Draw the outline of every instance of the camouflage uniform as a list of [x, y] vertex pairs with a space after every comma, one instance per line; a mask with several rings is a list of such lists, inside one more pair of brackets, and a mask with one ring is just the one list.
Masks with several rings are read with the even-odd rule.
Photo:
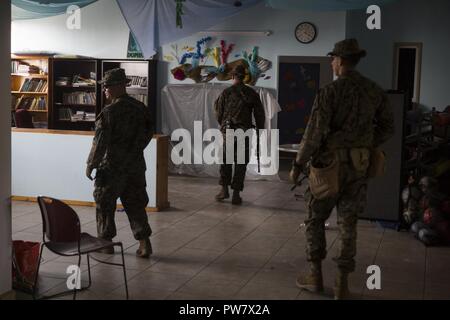
[[342, 76], [319, 92], [314, 103], [310, 120], [300, 145], [296, 160], [297, 164], [303, 165], [310, 161], [316, 167], [324, 167], [330, 165], [337, 153], [340, 166], [339, 171], [339, 181], [340, 191], [337, 196], [320, 200], [315, 199], [308, 188], [305, 194], [305, 198], [308, 208], [308, 217], [305, 222], [306, 226], [307, 254], [308, 261], [321, 261], [326, 255], [325, 222], [329, 217], [334, 207], [337, 206], [338, 225], [340, 234], [341, 246], [335, 259], [340, 270], [347, 273], [354, 271], [355, 265], [354, 257], [356, 253], [356, 229], [358, 214], [364, 211], [366, 201], [367, 179], [367, 170], [359, 171], [353, 166], [349, 152], [353, 148], [365, 148], [370, 149], [378, 146], [385, 142], [393, 133], [394, 129], [392, 112], [386, 96], [382, 89], [356, 71], [350, 71], [347, 75]]
[[97, 227], [99, 238], [112, 239], [116, 234], [116, 228], [114, 220], [117, 199], [120, 198], [128, 217], [133, 234], [136, 240], [148, 238], [152, 234], [145, 209], [148, 203], [145, 175], [146, 167], [143, 151], [152, 138], [153, 132], [150, 111], [144, 104], [126, 94], [114, 100], [112, 104], [104, 108], [98, 117], [96, 123], [96, 130], [91, 151], [87, 163], [92, 168], [97, 168], [95, 183], [94, 197], [96, 202]]
[[216, 118], [219, 124], [224, 137], [223, 154], [223, 163], [220, 168], [220, 179], [219, 184], [223, 186], [230, 186], [234, 190], [239, 191], [243, 190], [247, 164], [249, 160], [250, 143], [248, 138], [245, 139], [245, 164], [237, 164], [237, 141], [234, 142], [234, 152], [235, 172], [232, 180], [232, 164], [226, 164], [226, 135], [227, 123], [229, 128], [234, 130], [241, 129], [245, 132], [253, 127], [252, 120], [252, 113], [256, 122], [256, 126], [259, 130], [264, 128], [265, 118], [264, 108], [258, 94], [251, 88], [243, 83], [239, 83], [232, 86], [224, 90], [215, 103], [215, 108]]

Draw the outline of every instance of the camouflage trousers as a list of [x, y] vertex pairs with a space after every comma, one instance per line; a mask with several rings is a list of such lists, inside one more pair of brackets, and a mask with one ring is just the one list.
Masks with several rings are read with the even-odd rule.
[[315, 199], [308, 187], [305, 193], [305, 200], [308, 208], [308, 217], [305, 221], [306, 229], [306, 240], [307, 244], [306, 251], [308, 261], [319, 261], [325, 258], [327, 253], [326, 249], [327, 247], [325, 233], [325, 222], [330, 216], [335, 206], [337, 210], [337, 221], [339, 233], [340, 246], [337, 255], [334, 259], [341, 271], [350, 273], [354, 271], [355, 267], [355, 263], [357, 231], [357, 225], [358, 215], [363, 212], [366, 202], [366, 197], [367, 183], [366, 172], [356, 171], [350, 162], [340, 162], [340, 170], [339, 179], [340, 191], [338, 195], [334, 197], [319, 200]]
[[129, 175], [119, 175], [101, 169], [97, 171], [95, 182], [94, 197], [96, 204], [97, 231], [100, 238], [111, 239], [117, 235], [115, 220], [116, 202], [119, 197], [125, 209], [135, 239], [140, 240], [149, 237], [152, 233], [148, 220], [147, 214], [145, 209], [149, 200], [146, 190], [145, 172], [136, 173]]
[[[226, 186], [231, 186], [232, 189], [238, 191], [243, 191], [244, 187], [244, 182], [248, 163], [250, 158], [249, 151], [249, 140], [245, 138], [245, 156], [244, 163], [238, 163], [238, 144], [235, 140], [234, 145], [234, 164], [227, 163], [226, 158], [226, 141], [224, 138], [223, 155], [223, 163], [220, 167], [220, 176], [219, 185]], [[234, 176], [233, 173], [233, 164], [234, 166]]]

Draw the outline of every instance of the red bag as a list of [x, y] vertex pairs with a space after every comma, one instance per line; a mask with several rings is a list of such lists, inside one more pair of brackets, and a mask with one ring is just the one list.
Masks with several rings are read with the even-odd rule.
[[40, 251], [40, 243], [34, 242], [29, 242], [18, 240], [13, 241], [13, 269], [12, 267], [13, 275], [13, 288], [17, 290], [23, 291], [28, 293], [32, 293], [34, 288], [34, 284], [36, 272], [38, 264], [39, 255]]

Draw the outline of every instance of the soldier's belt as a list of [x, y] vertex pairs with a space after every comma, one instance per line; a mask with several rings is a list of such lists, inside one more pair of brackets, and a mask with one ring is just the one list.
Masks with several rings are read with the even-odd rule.
[[357, 171], [366, 171], [369, 165], [370, 161], [370, 150], [366, 148], [353, 148], [349, 149], [337, 149], [336, 152], [338, 158], [340, 162], [350, 162]]

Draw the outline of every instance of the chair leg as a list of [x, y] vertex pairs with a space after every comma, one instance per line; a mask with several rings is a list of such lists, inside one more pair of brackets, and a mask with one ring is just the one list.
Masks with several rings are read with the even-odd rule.
[[90, 288], [92, 283], [91, 278], [90, 263], [90, 258], [89, 254], [87, 254], [87, 258], [88, 272], [88, 281], [89, 279], [88, 286], [84, 289], [86, 289]]
[[124, 245], [120, 244], [122, 259], [122, 266], [124, 275], [125, 285], [126, 295], [126, 299], [129, 300], [129, 296], [127, 280], [125, 264], [124, 255], [123, 246]]
[[81, 254], [78, 254], [78, 267], [77, 271], [76, 284], [74, 290], [73, 296], [73, 300], [76, 300], [76, 296], [77, 292], [79, 289], [77, 287], [78, 281], [79, 279], [81, 284]]
[[39, 256], [37, 268], [34, 281], [33, 290], [33, 294], [32, 292], [33, 298], [33, 300], [36, 300], [36, 293], [38, 278], [40, 266], [42, 255], [44, 247], [44, 244], [41, 244]]

